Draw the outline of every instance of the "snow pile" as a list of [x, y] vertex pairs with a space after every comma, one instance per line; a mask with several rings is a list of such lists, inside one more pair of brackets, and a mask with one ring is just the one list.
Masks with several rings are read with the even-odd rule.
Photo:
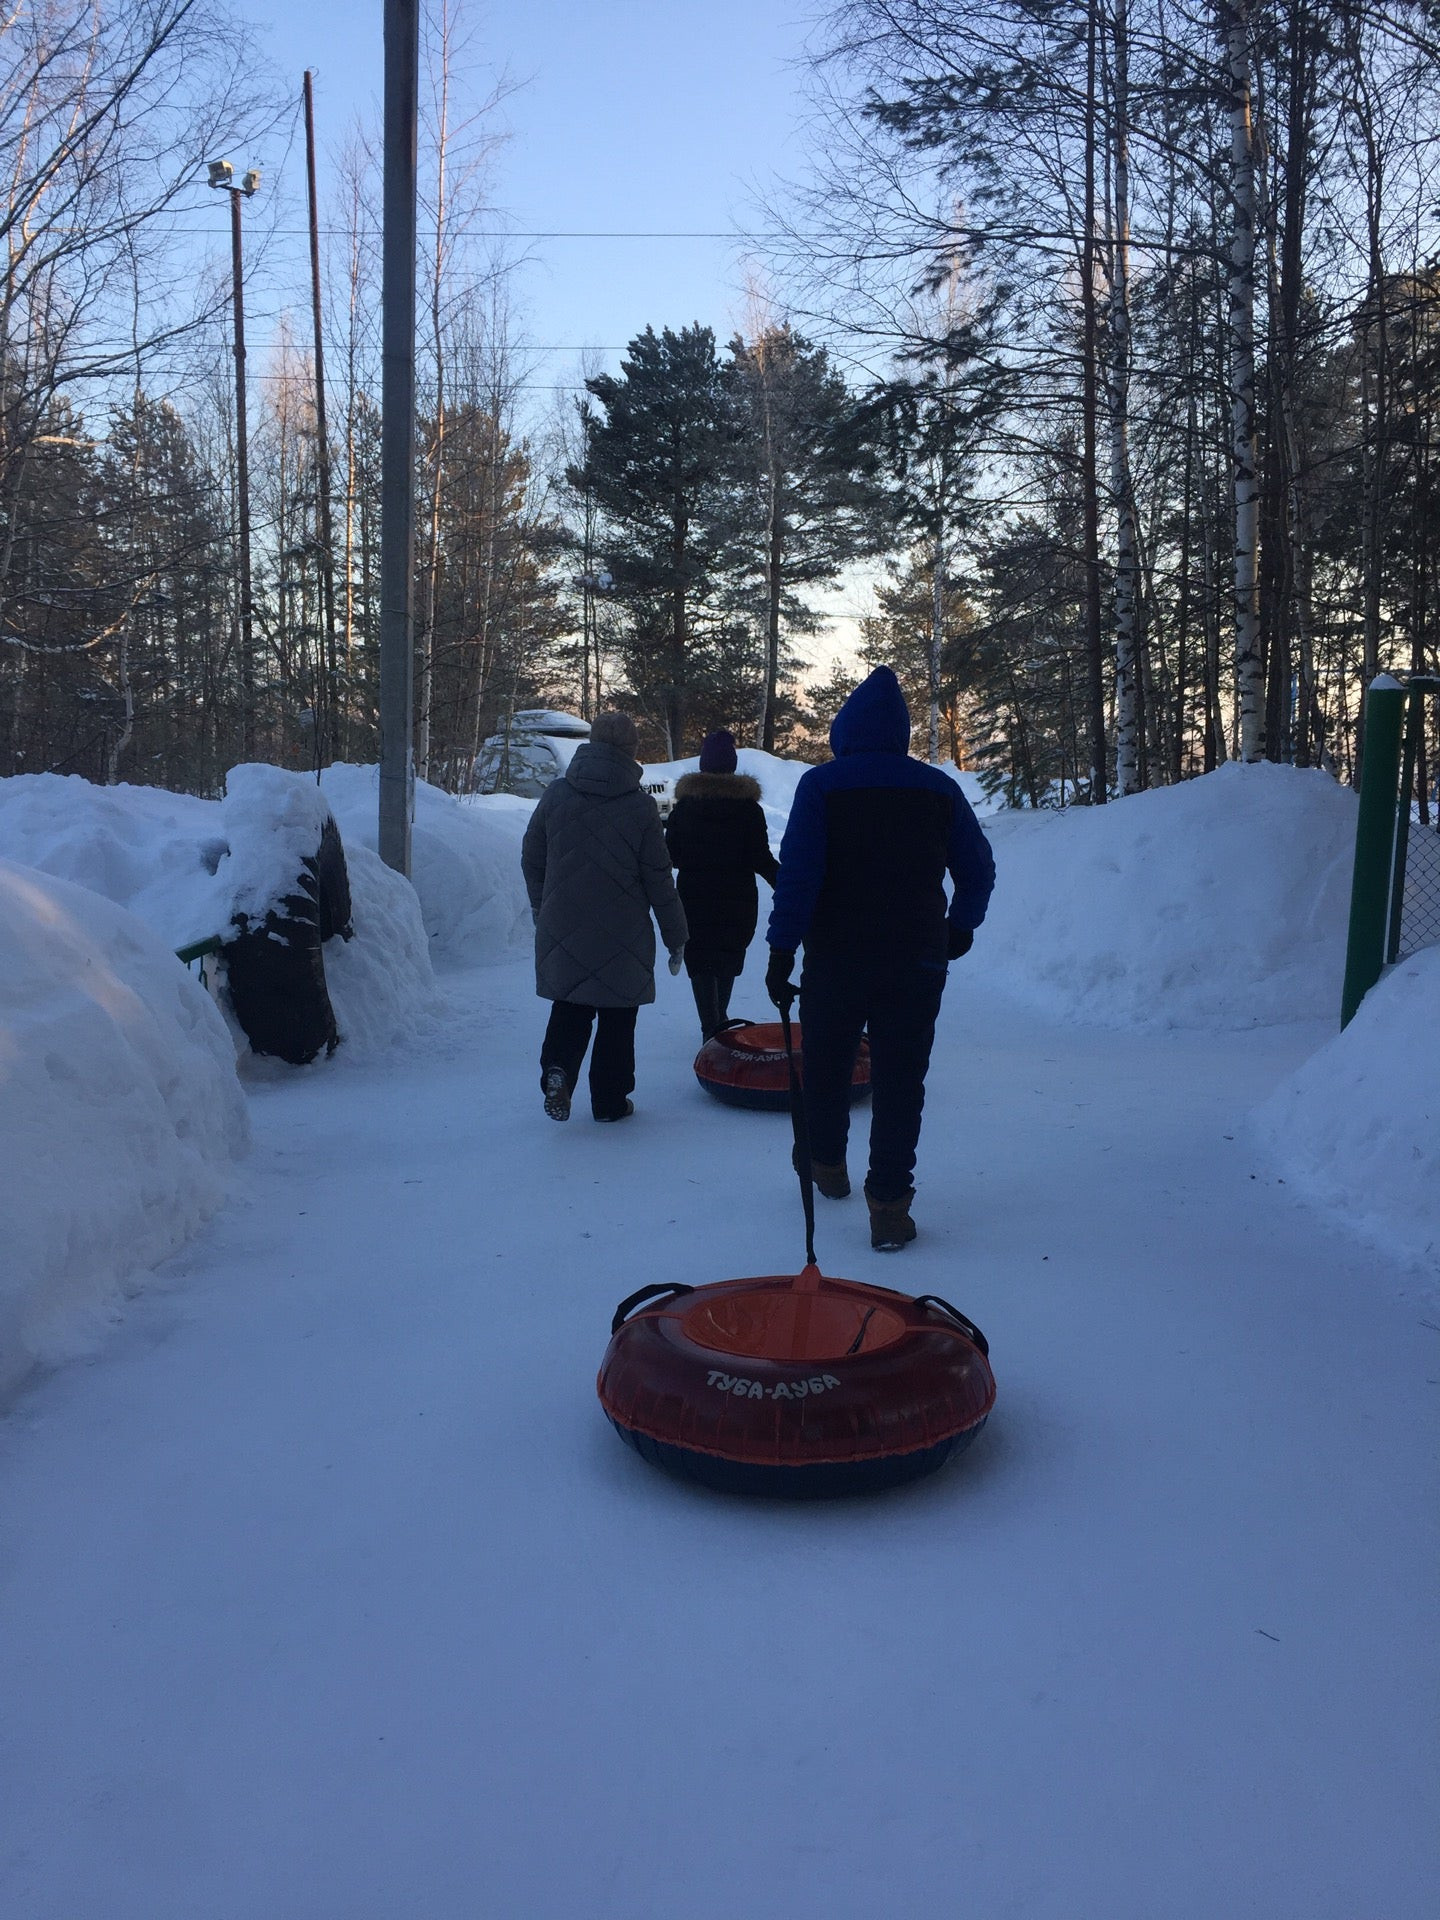
[[217, 898], [224, 916], [215, 929], [227, 928], [238, 914], [253, 922], [261, 921], [279, 897], [290, 893], [306, 859], [313, 859], [331, 811], [313, 778], [260, 762], [234, 766], [226, 776], [226, 790], [221, 815], [227, 852], [216, 863]]
[[429, 944], [414, 887], [367, 846], [346, 841], [346, 857], [351, 889], [354, 936], [349, 942], [333, 937], [323, 948], [326, 980], [340, 1036], [346, 1052], [368, 1051], [410, 1040], [432, 1030], [444, 1010], [435, 983]]
[[996, 854], [998, 885], [968, 968], [1054, 1010], [1103, 1025], [1146, 1028], [1245, 1027], [1338, 1016], [1353, 854], [1356, 798], [1323, 773], [1263, 764], [1225, 767], [1214, 774], [1093, 809], [998, 815], [985, 823]]
[[[425, 782], [416, 782], [412, 844], [412, 877], [434, 959], [453, 965], [471, 965], [496, 959], [529, 945], [533, 925], [520, 867], [520, 843], [534, 803], [508, 795], [475, 796], [463, 801]], [[378, 838], [378, 767], [336, 764], [323, 772], [323, 789], [348, 849], [358, 844], [374, 849]]]
[[0, 853], [88, 888], [135, 913], [174, 948], [226, 933], [237, 912], [259, 920], [280, 894], [291, 891], [303, 860], [314, 855], [329, 810], [312, 779], [267, 764], [237, 765], [227, 776], [225, 800], [216, 802], [142, 786], [98, 787], [78, 776], [22, 775], [0, 781]]
[[0, 855], [90, 889], [133, 912], [174, 949], [210, 937], [225, 927], [224, 896], [215, 876], [227, 844], [218, 803], [145, 786], [97, 786], [80, 777], [46, 774], [0, 778]]
[[1440, 946], [1431, 946], [1396, 966], [1369, 992], [1348, 1027], [1320, 1049], [1253, 1114], [1253, 1127], [1284, 1178], [1374, 1242], [1434, 1267], [1440, 1264], [1440, 1039], [1434, 1015], [1440, 995]]
[[207, 994], [141, 920], [86, 889], [0, 859], [0, 1282], [0, 1398], [12, 1390], [38, 1361], [54, 1361], [89, 1345], [111, 1315], [127, 1277], [175, 1252], [222, 1201], [231, 1164], [247, 1143], [247, 1117], [225, 1023]]
[[[135, 914], [171, 949], [228, 933], [236, 912], [260, 919], [279, 893], [291, 891], [303, 859], [314, 855], [330, 807], [312, 777], [256, 763], [231, 769], [221, 803], [137, 786], [98, 787], [76, 776], [26, 775], [0, 780], [0, 854], [92, 890]], [[360, 845], [351, 845], [346, 819], [339, 820], [350, 873], [355, 939], [329, 941], [324, 951], [331, 997], [342, 1038], [350, 1047], [372, 1048], [412, 1037], [430, 1023], [439, 1006], [419, 903], [412, 888]], [[375, 840], [372, 804], [368, 839]]]

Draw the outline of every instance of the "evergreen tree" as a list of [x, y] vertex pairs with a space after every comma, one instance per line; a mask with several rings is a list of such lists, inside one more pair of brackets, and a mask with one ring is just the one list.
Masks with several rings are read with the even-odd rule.
[[569, 469], [572, 487], [589, 491], [614, 532], [605, 556], [616, 594], [634, 613], [634, 643], [646, 656], [644, 679], [660, 706], [670, 757], [683, 752], [688, 716], [692, 633], [697, 610], [715, 597], [734, 561], [742, 451], [741, 423], [716, 353], [713, 331], [698, 324], [678, 331], [648, 329], [630, 342], [620, 375], [590, 378], [587, 387], [605, 413], [590, 426], [584, 466]]
[[739, 403], [750, 467], [747, 491], [752, 529], [747, 575], [760, 587], [765, 659], [759, 743], [767, 752], [775, 750], [782, 619], [791, 632], [813, 631], [817, 617], [800, 596], [805, 588], [832, 584], [849, 564], [885, 546], [893, 531], [875, 445], [843, 380], [824, 348], [813, 344], [786, 325], [765, 328], [750, 342], [732, 340], [727, 377]]
[[930, 336], [913, 354], [922, 364], [871, 390], [862, 416], [880, 436], [893, 495], [893, 519], [914, 543], [910, 557], [912, 571], [922, 565], [928, 582], [930, 611], [924, 703], [928, 714], [926, 749], [931, 762], [939, 759], [942, 664], [946, 637], [945, 604], [960, 542], [977, 516], [982, 451], [1009, 397], [1010, 379], [994, 362], [983, 341], [990, 317], [964, 311], [958, 273], [952, 268], [945, 283], [942, 306], [929, 316]]
[[[981, 682], [976, 610], [968, 592], [952, 574], [942, 578], [940, 602], [941, 648], [937, 673], [934, 669], [936, 616], [931, 549], [921, 543], [892, 571], [888, 582], [877, 590], [877, 610], [861, 622], [862, 649], [869, 665], [889, 665], [899, 678], [913, 715], [926, 715], [933, 688], [937, 698], [942, 752], [961, 765], [967, 763], [971, 730], [970, 714]], [[929, 751], [929, 718], [917, 722], [919, 752]]]

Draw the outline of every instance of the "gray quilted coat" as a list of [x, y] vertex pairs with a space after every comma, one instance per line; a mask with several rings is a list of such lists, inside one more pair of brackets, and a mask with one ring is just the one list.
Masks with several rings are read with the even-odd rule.
[[532, 908], [536, 911], [536, 984], [539, 997], [604, 1007], [632, 1007], [655, 999], [653, 911], [667, 950], [685, 947], [687, 924], [674, 884], [659, 813], [652, 797], [640, 791], [640, 765], [615, 746], [587, 742], [576, 751], [566, 775], [551, 784], [538, 802], [522, 843], [522, 866]]

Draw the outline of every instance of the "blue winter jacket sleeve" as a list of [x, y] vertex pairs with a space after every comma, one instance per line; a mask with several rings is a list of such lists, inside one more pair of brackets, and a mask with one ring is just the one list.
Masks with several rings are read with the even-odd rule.
[[766, 937], [770, 947], [793, 953], [804, 942], [824, 875], [826, 862], [826, 804], [816, 768], [802, 776], [796, 788], [781, 847], [779, 872], [774, 884], [773, 906]]
[[967, 799], [957, 786], [947, 858], [947, 867], [953, 883], [953, 894], [947, 918], [951, 925], [972, 931], [983, 922], [995, 881], [995, 864], [991, 847]]

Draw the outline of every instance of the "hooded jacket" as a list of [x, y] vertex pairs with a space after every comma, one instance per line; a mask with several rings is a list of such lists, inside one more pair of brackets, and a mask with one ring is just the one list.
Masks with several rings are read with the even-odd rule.
[[659, 813], [653, 798], [640, 790], [641, 767], [628, 755], [610, 744], [589, 742], [578, 748], [565, 775], [548, 786], [533, 812], [522, 843], [522, 868], [536, 922], [536, 984], [539, 997], [599, 1007], [633, 1007], [655, 999], [653, 911], [667, 949], [683, 948], [687, 937], [686, 920], [672, 878]]
[[803, 944], [809, 954], [856, 952], [944, 962], [947, 912], [943, 883], [947, 871], [954, 886], [947, 919], [956, 927], [973, 930], [982, 923], [994, 882], [994, 862], [988, 842], [958, 784], [938, 769], [909, 757], [910, 715], [896, 677], [885, 667], [877, 668], [843, 705], [829, 729], [833, 760], [804, 774], [797, 786], [780, 854], [780, 868], [767, 938], [772, 947], [792, 952]]
[[689, 929], [686, 963], [689, 974], [740, 974], [758, 920], [757, 874], [773, 884], [777, 871], [760, 802], [761, 790], [755, 778], [737, 773], [692, 772], [681, 777], [676, 784], [674, 805], [664, 831]]

